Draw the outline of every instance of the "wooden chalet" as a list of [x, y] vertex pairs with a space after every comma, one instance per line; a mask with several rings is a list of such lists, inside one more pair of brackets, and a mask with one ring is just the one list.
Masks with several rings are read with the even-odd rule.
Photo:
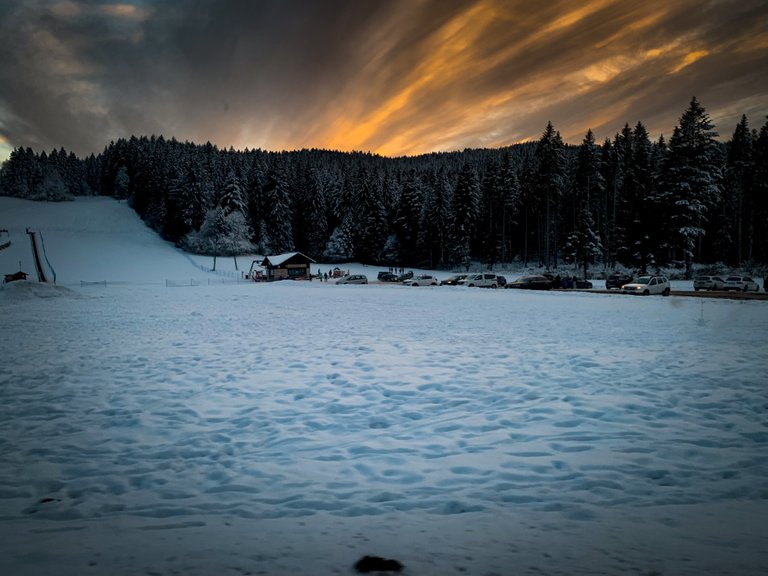
[[289, 279], [310, 279], [310, 264], [316, 263], [314, 260], [299, 252], [292, 252], [283, 254], [269, 256], [265, 257], [261, 264], [266, 272], [267, 280], [271, 281]]

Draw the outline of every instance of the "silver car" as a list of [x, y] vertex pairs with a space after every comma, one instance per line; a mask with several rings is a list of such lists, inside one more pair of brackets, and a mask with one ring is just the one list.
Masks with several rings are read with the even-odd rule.
[[426, 274], [421, 274], [404, 282], [404, 285], [409, 286], [425, 286], [438, 285], [437, 279], [433, 276]]
[[751, 291], [759, 292], [759, 286], [752, 278], [744, 276], [728, 276], [725, 281], [725, 285], [723, 289], [727, 291], [733, 290], [746, 292]]
[[364, 275], [345, 275], [338, 279], [336, 282], [337, 285], [350, 284], [368, 284], [368, 278]]
[[702, 290], [722, 290], [725, 286], [725, 280], [718, 276], [701, 275], [694, 278], [693, 286], [695, 291]]

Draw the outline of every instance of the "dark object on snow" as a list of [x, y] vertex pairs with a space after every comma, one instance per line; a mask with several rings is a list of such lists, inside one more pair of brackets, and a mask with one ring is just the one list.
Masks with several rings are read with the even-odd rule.
[[634, 278], [630, 275], [622, 273], [612, 273], [606, 280], [605, 286], [607, 291], [613, 288], [621, 289], [624, 284], [631, 283]]
[[386, 559], [379, 557], [366, 555], [355, 564], [355, 570], [361, 573], [378, 572], [401, 572], [403, 565], [396, 560]]
[[26, 280], [28, 275], [25, 272], [20, 271], [10, 274], [6, 274], [4, 277], [4, 283], [8, 283], [21, 280]]
[[552, 283], [550, 279], [544, 275], [533, 275], [529, 276], [523, 276], [511, 282], [508, 282], [505, 288], [510, 289], [546, 290], [550, 290], [552, 287]]

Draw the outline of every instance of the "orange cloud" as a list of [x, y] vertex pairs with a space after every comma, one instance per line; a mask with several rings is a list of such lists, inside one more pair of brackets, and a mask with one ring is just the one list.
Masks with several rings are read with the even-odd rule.
[[711, 53], [707, 50], [695, 50], [684, 55], [681, 62], [670, 71], [674, 74], [679, 72], [683, 69], [703, 58], [709, 55]]

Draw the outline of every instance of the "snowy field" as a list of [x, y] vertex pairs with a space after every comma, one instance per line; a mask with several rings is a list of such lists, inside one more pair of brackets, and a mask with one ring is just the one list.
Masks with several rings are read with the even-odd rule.
[[[400, 560], [407, 575], [715, 574], [764, 575], [768, 566], [768, 345], [768, 302], [676, 298], [638, 298], [585, 293], [532, 293], [441, 287], [415, 289], [392, 285], [340, 286], [316, 282], [228, 283], [198, 267], [211, 259], [189, 259], [146, 229], [126, 205], [102, 198], [54, 205], [0, 198], [0, 228], [10, 228], [13, 245], [0, 252], [0, 271], [32, 270], [26, 225], [42, 231], [59, 286], [19, 282], [0, 287], [0, 575], [105, 575], [352, 574], [354, 562], [367, 553]], [[200, 278], [200, 286], [166, 287], [168, 279]], [[107, 285], [79, 285], [107, 278]]]

